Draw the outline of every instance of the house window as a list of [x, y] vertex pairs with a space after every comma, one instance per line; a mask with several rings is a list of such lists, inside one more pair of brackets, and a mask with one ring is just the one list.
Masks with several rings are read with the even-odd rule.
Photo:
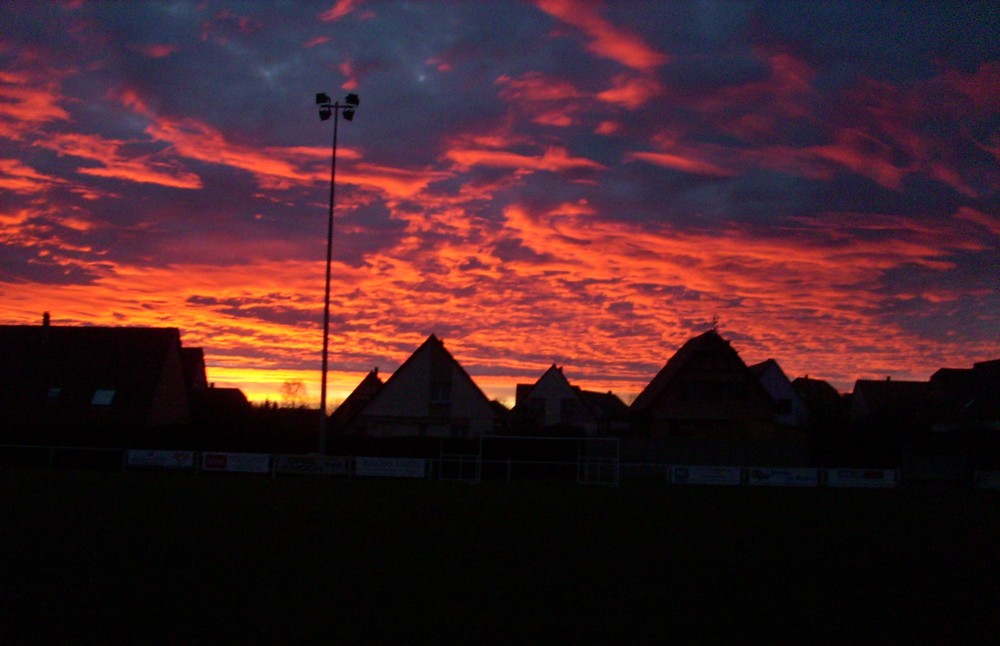
[[92, 406], [97, 407], [107, 407], [111, 405], [116, 392], [114, 389], [97, 389], [94, 393], [91, 403]]
[[47, 401], [53, 401], [58, 400], [61, 394], [61, 387], [52, 387], [48, 389], [47, 396]]

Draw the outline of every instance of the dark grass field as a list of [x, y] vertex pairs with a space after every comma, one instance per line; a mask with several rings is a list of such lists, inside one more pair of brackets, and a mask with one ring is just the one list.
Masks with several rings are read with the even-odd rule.
[[995, 641], [1000, 622], [1000, 497], [984, 492], [785, 490], [668, 487], [660, 483], [626, 483], [615, 489], [551, 482], [486, 484], [174, 474], [9, 470], [0, 472], [0, 642], [155, 642], [632, 643], [729, 637], [740, 641], [907, 642]]

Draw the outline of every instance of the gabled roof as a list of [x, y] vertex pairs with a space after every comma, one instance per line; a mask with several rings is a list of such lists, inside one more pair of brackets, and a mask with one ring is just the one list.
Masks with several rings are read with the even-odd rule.
[[[693, 358], [705, 352], [717, 350], [721, 350], [734, 355], [742, 366], [746, 368], [745, 364], [728, 342], [720, 336], [716, 329], [712, 329], [689, 340], [673, 355], [659, 372], [635, 399], [630, 407], [632, 412], [642, 412], [655, 405], [661, 396], [684, 368]], [[752, 380], [763, 392], [763, 388], [756, 379]]]
[[777, 370], [778, 373], [788, 381], [784, 372], [780, 367], [775, 359], [770, 358], [762, 362], [748, 366], [749, 369], [759, 378], [761, 377], [769, 371]]
[[808, 404], [825, 402], [830, 403], [836, 403], [840, 398], [840, 394], [829, 382], [818, 379], [814, 379], [806, 376], [793, 379], [792, 384]]
[[368, 372], [359, 384], [351, 393], [334, 411], [330, 417], [331, 426], [336, 429], [343, 429], [349, 426], [355, 417], [378, 392], [383, 387], [384, 383], [378, 374], [378, 369], [376, 366], [372, 371]]
[[562, 368], [553, 363], [534, 384], [517, 384], [516, 389], [516, 406], [530, 398], [537, 387], [544, 381], [548, 379], [557, 379], [571, 392], [578, 398], [585, 408], [598, 420], [604, 420], [622, 416], [627, 410], [627, 406], [615, 395], [611, 392], [600, 392], [583, 390], [578, 386], [572, 385], [565, 376]]
[[[434, 353], [457, 369], [460, 377], [473, 387], [474, 391], [489, 405], [490, 400], [461, 365], [444, 346], [444, 342], [432, 333], [403, 363], [389, 378], [366, 404], [371, 404], [381, 398], [388, 392], [392, 392], [391, 386], [404, 374], [420, 355], [426, 352]], [[491, 405], [491, 411], [495, 409]]]
[[601, 392], [580, 390], [580, 393], [586, 405], [597, 414], [600, 419], [614, 419], [624, 417], [628, 410], [628, 406], [616, 395], [612, 392]]
[[836, 412], [841, 406], [843, 399], [838, 391], [826, 381], [807, 377], [797, 377], [792, 381], [792, 385], [812, 412], [822, 415], [826, 415]]

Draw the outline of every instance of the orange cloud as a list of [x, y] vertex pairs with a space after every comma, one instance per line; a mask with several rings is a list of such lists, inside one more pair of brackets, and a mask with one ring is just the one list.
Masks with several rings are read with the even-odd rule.
[[64, 183], [62, 179], [42, 174], [18, 160], [14, 159], [0, 159], [0, 187], [13, 192], [26, 193], [32, 193], [48, 189], [54, 184]]
[[0, 136], [16, 140], [21, 139], [26, 131], [51, 121], [70, 121], [69, 115], [58, 103], [63, 99], [55, 82], [50, 80], [43, 81], [25, 72], [6, 71], [0, 70]]
[[128, 158], [120, 152], [127, 142], [105, 139], [96, 135], [64, 133], [50, 136], [36, 141], [33, 145], [53, 150], [62, 155], [79, 157], [101, 163], [100, 167], [81, 167], [76, 169], [78, 173], [95, 176], [108, 177], [141, 183], [157, 184], [176, 188], [193, 189], [201, 188], [202, 184], [198, 175], [178, 169], [174, 163], [155, 161], [150, 155]]

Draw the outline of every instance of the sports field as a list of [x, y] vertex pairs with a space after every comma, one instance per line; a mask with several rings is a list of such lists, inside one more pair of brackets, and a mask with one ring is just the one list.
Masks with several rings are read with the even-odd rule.
[[1000, 496], [986, 492], [857, 491], [687, 487], [625, 482], [618, 489], [557, 482], [466, 484], [440, 482], [173, 474], [9, 470], [0, 472], [0, 642], [172, 642], [613, 643], [660, 642], [727, 636], [740, 641], [992, 641], [1000, 626]]

